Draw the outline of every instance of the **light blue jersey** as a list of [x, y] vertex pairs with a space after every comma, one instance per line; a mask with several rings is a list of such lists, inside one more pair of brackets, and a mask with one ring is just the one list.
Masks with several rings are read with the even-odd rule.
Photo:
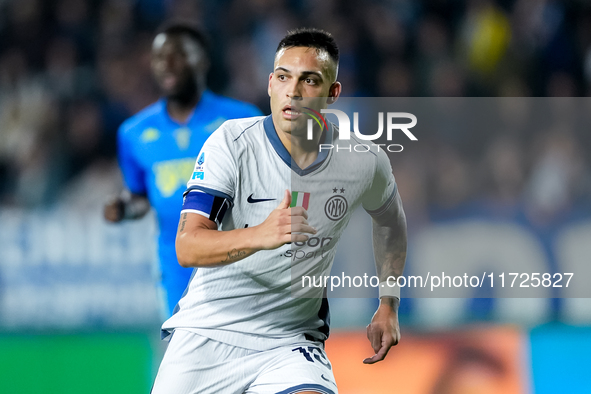
[[186, 183], [192, 174], [197, 156], [207, 138], [226, 120], [261, 115], [260, 111], [253, 105], [217, 95], [209, 91], [205, 91], [193, 113], [185, 124], [180, 124], [171, 118], [166, 109], [166, 100], [162, 99], [146, 108], [124, 122], [118, 131], [118, 148], [119, 162], [126, 186], [132, 193], [147, 195], [151, 205], [155, 209], [159, 224], [158, 251], [162, 276], [161, 281], [166, 294], [167, 314], [171, 314], [187, 285], [193, 269], [182, 268], [178, 263], [175, 250], [175, 239]]

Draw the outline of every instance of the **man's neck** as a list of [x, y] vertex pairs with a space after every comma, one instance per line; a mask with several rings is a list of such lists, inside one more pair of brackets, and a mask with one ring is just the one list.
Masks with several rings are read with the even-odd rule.
[[318, 151], [320, 140], [322, 133], [320, 130], [315, 130], [314, 137], [312, 140], [308, 140], [305, 136], [295, 136], [292, 134], [286, 133], [282, 131], [275, 126], [278, 135], [281, 141], [289, 153], [293, 161], [300, 169], [304, 169], [310, 166], [316, 159], [318, 155]]
[[170, 98], [166, 101], [167, 105], [167, 111], [170, 117], [177, 122], [181, 124], [186, 124], [194, 110], [201, 98], [203, 92], [199, 92], [189, 99]]

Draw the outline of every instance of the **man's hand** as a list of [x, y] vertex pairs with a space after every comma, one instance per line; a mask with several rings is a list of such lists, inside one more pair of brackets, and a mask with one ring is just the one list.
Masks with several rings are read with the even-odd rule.
[[119, 196], [112, 199], [104, 206], [104, 218], [109, 221], [115, 223], [119, 222], [125, 219], [138, 219], [144, 216], [150, 209], [150, 204], [148, 198], [144, 195], [124, 192]]
[[124, 207], [125, 203], [121, 197], [116, 197], [108, 202], [104, 207], [104, 217], [107, 221], [115, 223], [119, 222], [123, 220], [124, 214]]
[[308, 215], [306, 210], [302, 207], [296, 207], [290, 208], [291, 200], [291, 193], [286, 189], [284, 198], [276, 209], [272, 211], [264, 222], [253, 228], [257, 230], [255, 238], [258, 241], [254, 248], [266, 250], [275, 249], [289, 242], [304, 242], [308, 240], [309, 236], [304, 234], [296, 234], [300, 233], [316, 234], [317, 230], [310, 226], [307, 221]]
[[398, 308], [399, 300], [392, 297], [382, 297], [380, 305], [373, 317], [371, 322], [367, 327], [367, 336], [375, 353], [372, 357], [364, 359], [363, 363], [368, 364], [372, 364], [383, 360], [386, 356], [391, 347], [397, 345], [400, 339], [400, 331], [397, 312]]

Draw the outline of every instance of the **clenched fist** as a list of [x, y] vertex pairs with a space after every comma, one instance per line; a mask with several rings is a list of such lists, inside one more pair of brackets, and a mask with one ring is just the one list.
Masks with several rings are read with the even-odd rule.
[[272, 211], [264, 222], [257, 226], [253, 227], [257, 232], [256, 236], [257, 242], [256, 248], [266, 250], [275, 249], [289, 242], [303, 242], [307, 241], [309, 236], [305, 234], [316, 234], [317, 230], [310, 226], [307, 221], [308, 215], [306, 210], [302, 207], [296, 207], [290, 208], [291, 200], [291, 193], [286, 189], [284, 198], [275, 210]]

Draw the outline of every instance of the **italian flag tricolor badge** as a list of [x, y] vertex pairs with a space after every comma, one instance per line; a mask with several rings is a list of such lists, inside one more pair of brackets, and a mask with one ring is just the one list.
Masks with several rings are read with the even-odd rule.
[[292, 199], [290, 207], [302, 206], [303, 208], [307, 210], [309, 206], [310, 193], [306, 192], [296, 191], [292, 191]]

